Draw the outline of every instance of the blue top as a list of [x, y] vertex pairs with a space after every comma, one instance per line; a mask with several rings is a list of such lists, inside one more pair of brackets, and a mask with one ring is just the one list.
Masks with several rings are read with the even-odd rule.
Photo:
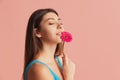
[[[39, 60], [34, 60], [30, 62], [27, 67], [26, 66], [24, 77], [25, 75], [25, 80], [27, 80], [27, 76], [29, 68], [35, 63], [37, 62], [44, 65], [48, 68], [52, 75], [54, 79], [55, 80], [60, 80], [60, 78], [56, 75], [58, 74], [54, 74], [56, 73], [46, 64]], [[60, 57], [55, 57], [60, 67], [61, 70], [62, 68], [62, 64], [59, 58]]]

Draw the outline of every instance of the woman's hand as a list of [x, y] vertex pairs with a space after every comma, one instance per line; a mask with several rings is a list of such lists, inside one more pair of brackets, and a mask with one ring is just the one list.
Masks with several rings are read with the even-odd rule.
[[62, 75], [63, 73], [64, 80], [73, 80], [75, 71], [75, 64], [69, 59], [68, 58], [66, 54], [63, 54], [62, 60], [63, 60]]

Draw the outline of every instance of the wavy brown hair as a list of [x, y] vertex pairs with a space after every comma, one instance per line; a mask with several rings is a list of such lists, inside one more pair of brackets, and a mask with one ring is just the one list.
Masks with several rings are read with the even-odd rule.
[[[39, 9], [33, 12], [30, 17], [28, 21], [26, 32], [25, 45], [25, 50], [24, 54], [25, 52], [24, 57], [24, 69], [22, 77], [23, 80], [25, 80], [25, 75], [24, 77], [25, 69], [30, 62], [32, 61], [33, 57], [37, 54], [40, 49], [42, 49], [43, 46], [41, 40], [37, 37], [35, 35], [33, 31], [34, 28], [38, 29], [39, 31], [41, 28], [40, 24], [44, 15], [50, 12], [52, 12], [56, 14], [58, 16], [59, 16], [57, 12], [53, 9], [49, 8], [44, 8], [46, 9]], [[61, 52], [59, 51], [61, 51], [61, 47], [62, 43], [58, 43], [55, 51], [55, 55], [59, 56]]]

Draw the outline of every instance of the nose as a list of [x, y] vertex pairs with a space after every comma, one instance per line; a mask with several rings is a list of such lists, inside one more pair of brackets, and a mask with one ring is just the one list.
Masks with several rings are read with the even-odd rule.
[[64, 31], [63, 24], [61, 23], [59, 23], [57, 27], [57, 29], [61, 29], [59, 30]]

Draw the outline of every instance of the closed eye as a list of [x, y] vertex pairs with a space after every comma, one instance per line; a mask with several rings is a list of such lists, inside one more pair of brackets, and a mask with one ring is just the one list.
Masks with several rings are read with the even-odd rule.
[[[50, 22], [49, 25], [53, 25], [57, 23]], [[63, 25], [63, 23], [59, 23], [59, 25]]]
[[52, 25], [56, 23], [54, 23], [49, 23], [49, 25]]

